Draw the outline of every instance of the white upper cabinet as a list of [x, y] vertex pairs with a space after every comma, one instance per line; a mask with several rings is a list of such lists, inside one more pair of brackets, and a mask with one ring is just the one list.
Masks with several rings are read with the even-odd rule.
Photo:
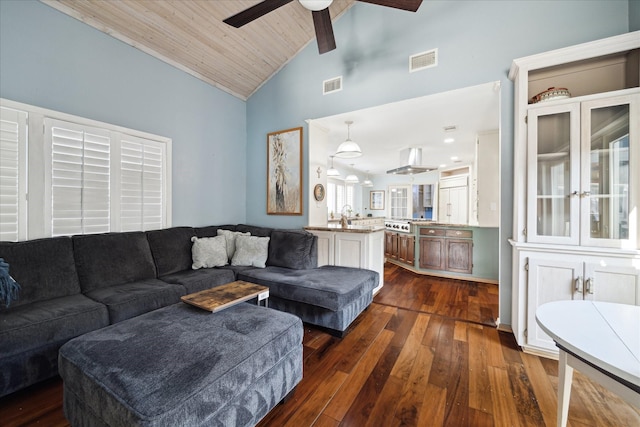
[[638, 130], [638, 104], [640, 97], [637, 93], [609, 96], [605, 95], [584, 101], [564, 102], [553, 105], [541, 104], [528, 107], [528, 142], [527, 211], [527, 242], [636, 249], [637, 245], [637, 205], [639, 188], [638, 169], [640, 165]]
[[630, 249], [638, 248], [638, 230], [640, 182], [640, 138], [639, 134], [640, 118], [640, 96], [637, 92], [632, 95], [607, 97], [581, 103], [582, 130], [581, 153], [581, 232], [581, 244], [587, 246], [603, 246]]
[[580, 183], [579, 104], [551, 106], [530, 109], [528, 119], [528, 148], [529, 168], [527, 184], [527, 234], [529, 242], [579, 244], [578, 234], [579, 224], [578, 218]]

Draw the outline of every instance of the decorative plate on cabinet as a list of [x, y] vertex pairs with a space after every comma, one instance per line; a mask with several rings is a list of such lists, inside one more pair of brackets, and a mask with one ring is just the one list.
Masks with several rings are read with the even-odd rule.
[[553, 100], [560, 99], [570, 98], [571, 97], [570, 93], [567, 88], [558, 88], [552, 87], [538, 94], [531, 98], [530, 103], [536, 103]]
[[323, 185], [321, 184], [317, 184], [314, 188], [313, 194], [316, 201], [321, 201], [324, 199], [325, 195], [325, 189]]

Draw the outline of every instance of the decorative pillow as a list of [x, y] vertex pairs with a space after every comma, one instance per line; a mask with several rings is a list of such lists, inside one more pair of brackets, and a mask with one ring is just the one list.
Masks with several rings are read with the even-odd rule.
[[271, 235], [269, 250], [268, 265], [293, 269], [309, 269], [317, 267], [317, 255], [314, 251], [314, 244], [316, 244], [316, 236], [303, 230], [297, 231], [274, 230]]
[[211, 237], [205, 238], [198, 238], [194, 236], [190, 239], [193, 243], [192, 248], [192, 269], [207, 268], [222, 266], [228, 264], [228, 261], [226, 249], [226, 240], [224, 236]]
[[252, 266], [262, 268], [266, 267], [266, 262], [268, 255], [269, 237], [262, 237], [239, 235], [236, 238], [236, 249], [230, 265], [237, 266]]
[[243, 235], [248, 236], [251, 234], [248, 232], [244, 233], [242, 232], [238, 232], [222, 229], [217, 229], [217, 236], [224, 236], [226, 241], [226, 250], [228, 259], [230, 262], [233, 258], [236, 248], [236, 236]]

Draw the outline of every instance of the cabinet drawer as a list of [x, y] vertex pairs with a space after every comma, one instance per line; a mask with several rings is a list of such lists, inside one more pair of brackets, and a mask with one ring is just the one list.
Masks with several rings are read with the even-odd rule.
[[473, 234], [472, 230], [461, 230], [447, 229], [446, 232], [446, 237], [463, 238], [472, 238]]
[[420, 231], [420, 235], [423, 236], [445, 236], [445, 229], [427, 228], [421, 228]]

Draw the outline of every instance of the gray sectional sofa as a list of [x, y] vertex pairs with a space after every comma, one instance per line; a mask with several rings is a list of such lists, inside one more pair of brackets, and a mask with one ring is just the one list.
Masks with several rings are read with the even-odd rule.
[[[161, 230], [49, 238], [20, 242], [0, 242], [0, 255], [10, 266], [10, 273], [21, 287], [19, 299], [7, 307], [0, 304], [0, 397], [58, 374], [58, 352], [61, 346], [73, 338], [179, 303], [181, 296], [236, 280], [243, 280], [270, 286], [269, 308], [294, 314], [304, 322], [325, 328], [338, 335], [343, 334], [351, 323], [372, 301], [372, 291], [379, 279], [375, 271], [332, 266], [317, 267], [317, 238], [304, 230], [283, 230], [239, 224], [203, 227], [175, 227]], [[192, 269], [191, 237], [214, 237], [220, 228], [270, 238], [266, 268], [237, 265], [229, 265], [212, 268]], [[266, 316], [274, 310], [263, 310]]]

